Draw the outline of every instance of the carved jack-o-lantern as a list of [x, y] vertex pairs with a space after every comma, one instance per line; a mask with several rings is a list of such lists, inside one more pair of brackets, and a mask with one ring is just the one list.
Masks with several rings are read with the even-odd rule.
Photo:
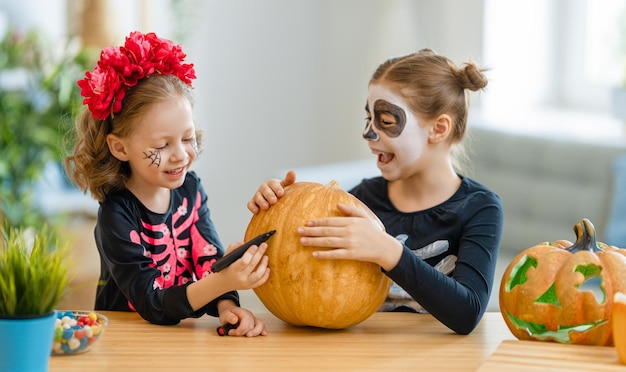
[[503, 275], [499, 294], [500, 310], [509, 329], [519, 339], [553, 341], [564, 343], [595, 345], [612, 345], [611, 313], [614, 301], [614, 292], [626, 292], [626, 250], [609, 246], [596, 240], [594, 227], [589, 220], [584, 219], [573, 227], [578, 239], [574, 243], [564, 240], [536, 245], [523, 251], [514, 258]]
[[384, 229], [383, 225], [370, 209], [354, 196], [342, 190], [335, 181], [327, 185], [310, 182], [299, 182], [286, 187], [284, 195], [268, 210], [259, 212], [251, 219], [245, 234], [246, 240], [269, 230], [277, 230], [269, 242], [266, 253], [269, 257], [270, 277], [266, 283], [254, 289], [255, 293], [270, 312], [287, 323], [298, 326], [311, 326], [333, 329], [340, 329], [352, 326], [364, 320], [376, 311], [385, 300], [391, 282], [378, 265], [362, 261], [316, 259], [311, 256], [313, 251], [330, 249], [319, 247], [305, 247], [300, 244], [296, 229], [305, 224], [308, 220], [341, 215], [337, 208], [337, 202], [355, 206], [367, 212], [371, 219], [377, 223], [380, 229]]

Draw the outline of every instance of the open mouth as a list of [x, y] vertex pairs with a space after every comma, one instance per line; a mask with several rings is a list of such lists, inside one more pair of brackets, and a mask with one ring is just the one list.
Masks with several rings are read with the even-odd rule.
[[378, 162], [382, 164], [387, 164], [391, 162], [394, 159], [395, 155], [391, 153], [379, 153], [378, 156]]
[[177, 175], [181, 174], [184, 170], [186, 168], [182, 167], [180, 168], [175, 169], [165, 172], [168, 174], [173, 175]]

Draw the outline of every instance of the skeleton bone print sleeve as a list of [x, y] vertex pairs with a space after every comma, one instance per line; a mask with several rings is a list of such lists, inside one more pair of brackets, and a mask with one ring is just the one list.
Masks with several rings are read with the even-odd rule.
[[219, 239], [206, 204], [207, 197], [195, 172], [189, 172], [182, 186], [171, 191], [170, 210], [164, 214], [154, 213], [147, 209], [133, 194], [126, 190], [110, 194], [100, 206], [98, 220], [95, 230], [96, 243], [100, 254], [101, 272], [96, 295], [96, 310], [137, 311], [144, 319], [157, 324], [175, 324], [188, 317], [198, 317], [204, 314], [218, 317], [217, 302], [223, 299], [232, 299], [239, 305], [237, 292], [228, 292], [196, 311], [192, 310], [186, 295], [186, 286], [206, 275], [210, 275], [210, 268], [213, 262], [225, 253]]
[[503, 208], [499, 197], [487, 188], [471, 179], [464, 177], [458, 191], [447, 201], [426, 210], [408, 213], [398, 211], [388, 198], [387, 181], [380, 176], [363, 182], [349, 191], [366, 204], [381, 219], [388, 233], [403, 243], [404, 251], [396, 267], [386, 273], [394, 282], [388, 296], [380, 311], [396, 311], [429, 312], [449, 328], [460, 334], [468, 334], [476, 327], [487, 307], [492, 289], [498, 250], [502, 234]]

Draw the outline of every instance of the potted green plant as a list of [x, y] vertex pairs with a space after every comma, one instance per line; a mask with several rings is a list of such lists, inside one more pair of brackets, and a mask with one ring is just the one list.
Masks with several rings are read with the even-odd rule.
[[0, 371], [47, 371], [53, 342], [56, 314], [55, 307], [65, 293], [70, 280], [69, 269], [70, 265], [67, 254], [68, 250], [67, 245], [59, 245], [56, 233], [44, 225], [39, 231], [32, 228], [8, 227], [4, 228], [0, 237], [0, 350], [2, 350], [2, 358], [0, 362]]

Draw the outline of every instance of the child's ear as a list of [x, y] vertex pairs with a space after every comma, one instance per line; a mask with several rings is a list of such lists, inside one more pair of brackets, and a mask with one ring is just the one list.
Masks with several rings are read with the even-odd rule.
[[107, 144], [110, 151], [114, 157], [121, 161], [128, 161], [128, 154], [124, 142], [117, 136], [112, 134], [108, 134], [106, 138]]
[[434, 143], [438, 143], [444, 141], [448, 137], [451, 132], [452, 128], [452, 120], [449, 115], [443, 114], [437, 117], [433, 125], [430, 130], [429, 135], [429, 142]]

